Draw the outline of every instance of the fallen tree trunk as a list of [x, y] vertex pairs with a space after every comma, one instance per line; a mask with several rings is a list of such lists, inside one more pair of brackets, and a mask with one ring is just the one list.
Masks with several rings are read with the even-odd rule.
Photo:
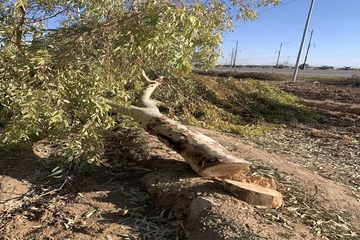
[[143, 128], [149, 133], [157, 137], [168, 146], [180, 154], [196, 173], [205, 177], [221, 177], [220, 181], [224, 183], [224, 189], [239, 199], [248, 203], [257, 205], [261, 205], [274, 208], [282, 205], [282, 194], [273, 189], [268, 189], [268, 184], [270, 188], [275, 188], [275, 182], [271, 179], [264, 184], [259, 183], [264, 182], [264, 178], [247, 178], [242, 181], [251, 181], [249, 183], [234, 181], [226, 179], [231, 177], [240, 173], [245, 174], [249, 172], [250, 163], [243, 159], [237, 158], [216, 141], [196, 131], [192, 131], [185, 126], [163, 115], [156, 106], [150, 99], [151, 94], [162, 81], [162, 77], [152, 81], [142, 71], [142, 78], [147, 84], [141, 95], [139, 101], [129, 107], [122, 106], [110, 101], [107, 102], [112, 108], [114, 112], [130, 116]]
[[142, 127], [151, 134], [156, 136], [168, 146], [180, 154], [196, 173], [201, 176], [210, 177], [223, 177], [240, 173], [247, 173], [251, 164], [245, 160], [236, 157], [214, 140], [198, 132], [190, 130], [185, 126], [163, 115], [150, 99], [151, 94], [162, 81], [162, 77], [155, 80], [149, 80], [143, 71], [141, 78], [146, 82], [147, 86], [143, 91], [139, 100], [134, 106], [126, 107], [109, 101], [107, 102], [112, 108], [114, 112], [130, 116]]
[[309, 107], [314, 107], [326, 110], [333, 111], [355, 114], [356, 115], [360, 115], [360, 105], [358, 104], [350, 104], [335, 102], [310, 100], [298, 98], [297, 101], [299, 103]]

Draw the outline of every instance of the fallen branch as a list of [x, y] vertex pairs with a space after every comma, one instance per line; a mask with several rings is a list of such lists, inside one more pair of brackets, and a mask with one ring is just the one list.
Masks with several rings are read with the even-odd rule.
[[[143, 71], [141, 77], [146, 84], [138, 101], [129, 107], [122, 106], [110, 101], [107, 102], [112, 108], [114, 112], [130, 116], [142, 127], [149, 133], [156, 136], [168, 146], [180, 154], [196, 173], [205, 177], [222, 177], [222, 181], [224, 185], [224, 189], [239, 199], [248, 203], [257, 205], [261, 205], [274, 208], [282, 205], [282, 195], [275, 190], [267, 188], [267, 186], [275, 188], [275, 183], [272, 179], [264, 182], [264, 178], [248, 178], [243, 181], [250, 181], [250, 183], [241, 182], [224, 179], [248, 173], [249, 169], [250, 163], [243, 159], [238, 158], [234, 156], [216, 141], [196, 131], [192, 131], [185, 126], [163, 115], [156, 106], [150, 99], [152, 92], [162, 83], [163, 77], [154, 80], [150, 80]], [[264, 185], [265, 187], [259, 186]]]
[[142, 127], [149, 133], [156, 136], [168, 146], [180, 154], [196, 173], [201, 176], [212, 177], [218, 177], [232, 175], [240, 173], [247, 173], [251, 164], [245, 160], [234, 156], [216, 141], [198, 132], [190, 130], [185, 126], [163, 115], [150, 99], [152, 92], [161, 84], [163, 77], [158, 78], [154, 80], [149, 79], [143, 71], [141, 77], [146, 84], [146, 86], [142, 92], [139, 101], [129, 107], [123, 106], [107, 100], [107, 104], [111, 106], [114, 112], [130, 116]]

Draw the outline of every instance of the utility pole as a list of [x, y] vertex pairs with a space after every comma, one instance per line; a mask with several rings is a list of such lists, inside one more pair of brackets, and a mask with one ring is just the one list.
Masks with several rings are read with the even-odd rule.
[[303, 69], [305, 69], [306, 65], [306, 63], [309, 51], [311, 44], [313, 34], [313, 30], [311, 30], [310, 38], [307, 50], [304, 61], [303, 66], [302, 70]]
[[301, 43], [298, 54], [297, 59], [295, 66], [294, 73], [292, 81], [295, 82], [298, 73], [299, 63], [301, 55], [301, 53], [304, 43], [308, 29], [313, 8], [315, 0], [312, 0], [308, 15], [304, 30], [304, 31]]
[[230, 64], [229, 64], [231, 68], [232, 66], [232, 65], [234, 57], [234, 47], [232, 50]]
[[289, 43], [291, 42], [281, 42], [280, 47], [278, 52], [278, 56], [277, 61], [275, 68], [279, 67], [278, 66], [279, 61], [282, 47], [283, 44]]
[[236, 47], [233, 61], [233, 66], [231, 67], [235, 67], [236, 63], [236, 59], [238, 48], [238, 41], [236, 41]]

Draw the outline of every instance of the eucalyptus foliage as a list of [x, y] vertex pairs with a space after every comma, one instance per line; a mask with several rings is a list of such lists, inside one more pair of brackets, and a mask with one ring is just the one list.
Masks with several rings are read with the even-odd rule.
[[266, 5], [277, 4], [280, 0], [233, 0], [226, 2], [218, 0], [201, 1], [191, 0], [16, 0], [0, 0], [0, 132], [1, 149], [8, 149], [28, 146], [34, 141], [45, 137], [60, 144], [62, 155], [70, 161], [82, 158], [86, 160], [93, 159], [102, 147], [102, 132], [114, 125], [114, 120], [109, 114], [109, 107], [105, 103], [104, 98], [110, 98], [119, 103], [126, 104], [135, 96], [141, 86], [138, 76], [142, 69], [150, 75], [181, 76], [191, 71], [194, 65], [204, 68], [215, 66], [221, 53], [219, 46], [224, 32], [231, 30], [234, 8], [238, 11], [237, 18], [246, 20], [255, 19], [257, 15], [253, 8]]

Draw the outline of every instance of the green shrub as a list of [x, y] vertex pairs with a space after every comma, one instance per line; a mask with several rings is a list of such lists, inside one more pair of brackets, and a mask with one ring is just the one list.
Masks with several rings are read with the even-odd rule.
[[334, 67], [332, 66], [323, 65], [323, 66], [316, 68], [322, 70], [334, 69]]

